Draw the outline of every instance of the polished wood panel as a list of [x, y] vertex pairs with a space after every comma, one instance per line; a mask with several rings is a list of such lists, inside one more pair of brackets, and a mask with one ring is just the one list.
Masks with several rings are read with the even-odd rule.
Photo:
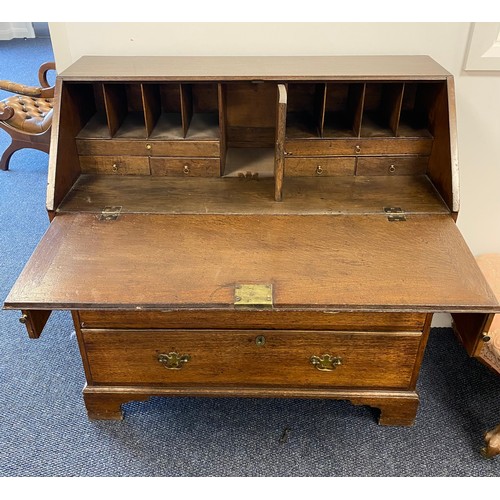
[[162, 157], [150, 157], [151, 173], [154, 176], [194, 177], [220, 177], [220, 160], [216, 158]]
[[[103, 176], [82, 175], [60, 207], [60, 211], [100, 212], [103, 206], [123, 206], [123, 212], [164, 213], [199, 213], [201, 206], [204, 213], [237, 214], [384, 214], [384, 207], [403, 207], [406, 213], [420, 213], [449, 214], [448, 210], [426, 176], [382, 176], [296, 177], [287, 177], [283, 187], [283, 199], [281, 203], [274, 202], [274, 180], [263, 176], [272, 174], [274, 150], [257, 150], [256, 160], [248, 165], [235, 161], [242, 158], [240, 149], [234, 148], [229, 151], [225, 175], [237, 177], [184, 179], [116, 176], [111, 179]], [[258, 179], [243, 176], [248, 171], [252, 174], [259, 173]], [[186, 192], [191, 194], [188, 198]]]
[[[421, 336], [417, 333], [396, 333], [388, 334], [374, 333], [295, 331], [235, 331], [191, 330], [187, 331], [109, 330], [82, 330], [93, 383], [141, 385], [146, 384], [166, 384], [173, 385], [194, 384], [219, 385], [224, 384], [281, 386], [286, 385], [316, 387], [408, 388]], [[321, 356], [326, 353], [341, 358], [341, 365], [331, 371], [319, 371], [310, 361], [311, 356]], [[190, 359], [182, 368], [173, 370], [164, 367], [158, 360], [158, 355], [175, 352], [181, 356], [189, 355]], [[258, 345], [258, 336], [264, 337], [264, 345]]]
[[[274, 308], [349, 311], [373, 311], [428, 312], [442, 311], [497, 312], [500, 307], [450, 216], [407, 216], [406, 222], [395, 223], [380, 215], [354, 216], [288, 216], [184, 215], [123, 214], [113, 221], [100, 220], [92, 214], [60, 214], [54, 220], [5, 301], [8, 308], [130, 309], [201, 308], [230, 309], [234, 307], [235, 285], [243, 283], [274, 284]], [[148, 248], [148, 258], [144, 259], [144, 248]], [[238, 265], [228, 266], [234, 260]]]
[[83, 310], [78, 312], [78, 321], [82, 328], [126, 328], [171, 329], [176, 328], [187, 329], [191, 328], [198, 329], [210, 328], [215, 329], [298, 329], [352, 331], [422, 331], [427, 315], [419, 313], [397, 313], [393, 312], [375, 313], [324, 311], [242, 310], [219, 311], [199, 310], [143, 311], [101, 311]]
[[139, 156], [79, 156], [81, 172], [87, 174], [91, 174], [146, 175], [150, 174], [149, 158], [146, 156], [141, 157]]

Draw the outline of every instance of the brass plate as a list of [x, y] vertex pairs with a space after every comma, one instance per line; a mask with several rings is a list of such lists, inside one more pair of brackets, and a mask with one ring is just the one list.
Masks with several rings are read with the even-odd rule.
[[273, 307], [273, 288], [272, 284], [241, 284], [235, 286], [235, 296], [234, 303], [235, 307], [256, 307], [260, 308], [265, 307]]

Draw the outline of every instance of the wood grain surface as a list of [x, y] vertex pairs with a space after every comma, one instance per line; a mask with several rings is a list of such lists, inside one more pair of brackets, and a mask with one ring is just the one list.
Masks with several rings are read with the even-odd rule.
[[6, 300], [6, 307], [13, 309], [105, 309], [234, 308], [235, 285], [250, 283], [273, 284], [275, 308], [353, 311], [447, 311], [498, 312], [500, 306], [483, 277], [471, 253], [450, 216], [407, 216], [407, 222], [388, 222], [387, 217], [376, 215], [354, 216], [178, 215], [122, 214], [114, 221], [101, 221], [95, 214], [67, 213], [55, 218]]
[[443, 79], [450, 73], [428, 56], [396, 56], [242, 56], [214, 57], [136, 56], [108, 57], [104, 56], [84, 56], [60, 74], [67, 81], [91, 80], [125, 81], [140, 78], [144, 80], [154, 81], [167, 79], [180, 81], [227, 80], [282, 80], [347, 79], [359, 78], [374, 80], [379, 78], [408, 79]]
[[[217, 385], [224, 384], [280, 386], [285, 385], [320, 387], [409, 388], [413, 368], [421, 337], [420, 333], [369, 333], [301, 331], [273, 332], [254, 330], [219, 331], [209, 330], [152, 331], [144, 330], [82, 330], [92, 383], [143, 385], [141, 384], [196, 384]], [[341, 365], [331, 371], [319, 371], [310, 361], [311, 356], [321, 356], [326, 353], [341, 358]], [[174, 370], [165, 368], [158, 360], [158, 355], [175, 352], [181, 356], [189, 355], [190, 359], [182, 368]], [[257, 336], [265, 337], [265, 345], [256, 345]]]
[[[204, 214], [210, 213], [227, 214], [357, 214], [384, 213], [384, 207], [401, 207], [407, 213], [446, 214], [450, 212], [426, 176], [392, 176], [286, 177], [283, 184], [283, 200], [279, 203], [274, 202], [274, 178], [262, 178], [260, 172], [258, 181], [231, 177], [219, 178], [183, 178], [140, 176], [100, 176], [82, 175], [59, 208], [60, 212], [75, 211], [100, 213], [105, 206], [122, 206], [122, 212]], [[252, 165], [252, 172], [258, 171], [258, 165], [266, 168], [264, 160], [269, 157], [272, 170], [273, 151]], [[235, 155], [229, 154], [227, 168], [236, 167]], [[241, 168], [239, 173], [248, 171]], [[237, 170], [231, 175], [237, 175]]]

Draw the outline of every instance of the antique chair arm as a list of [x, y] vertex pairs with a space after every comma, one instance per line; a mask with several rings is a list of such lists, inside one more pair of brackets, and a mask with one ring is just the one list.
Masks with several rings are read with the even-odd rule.
[[2, 109], [0, 109], [0, 121], [4, 121], [8, 120], [13, 117], [13, 116], [15, 112], [13, 108], [9, 106], [6, 106]]
[[6, 91], [31, 97], [41, 97], [42, 93], [42, 89], [40, 87], [28, 86], [20, 84], [6, 80], [0, 80], [0, 89]]
[[41, 86], [39, 87], [33, 86], [29, 86], [6, 80], [0, 80], [0, 89], [6, 91], [30, 97], [53, 98], [54, 96], [54, 86], [50, 86], [47, 80], [47, 73], [51, 70], [55, 70], [55, 62], [46, 62], [41, 65], [39, 69], [38, 75]]
[[55, 64], [54, 62], [44, 62], [40, 67], [38, 72], [38, 76], [41, 87], [45, 89], [52, 88], [48, 82], [47, 79], [47, 75], [48, 71], [54, 70], [56, 69]]

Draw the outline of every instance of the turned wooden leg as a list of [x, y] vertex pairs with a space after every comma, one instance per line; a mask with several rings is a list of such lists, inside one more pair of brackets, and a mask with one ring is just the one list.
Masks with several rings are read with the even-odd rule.
[[4, 152], [0, 160], [0, 169], [4, 171], [8, 170], [11, 157], [13, 153], [20, 149], [19, 145], [13, 141], [9, 146]]
[[500, 454], [500, 424], [498, 426], [491, 430], [485, 434], [485, 447], [481, 451], [482, 455], [487, 458], [491, 458], [499, 454]]

